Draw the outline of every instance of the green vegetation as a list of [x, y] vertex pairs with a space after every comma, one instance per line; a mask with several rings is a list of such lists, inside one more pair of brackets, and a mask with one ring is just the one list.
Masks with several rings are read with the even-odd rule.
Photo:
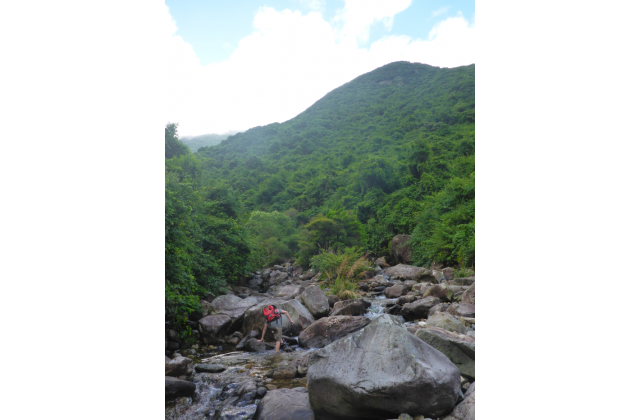
[[184, 137], [180, 138], [181, 142], [188, 146], [191, 151], [194, 152], [198, 151], [202, 147], [214, 146], [218, 144], [222, 141], [228, 138], [231, 135], [236, 133], [222, 134], [208, 134], [196, 136]]
[[[277, 262], [294, 261], [305, 267], [314, 266], [322, 272], [336, 270], [335, 261], [357, 249], [356, 259], [348, 259], [349, 268], [364, 254], [390, 257], [389, 242], [397, 234], [411, 234], [412, 256], [414, 265], [442, 264], [446, 266], [473, 267], [475, 260], [475, 65], [444, 70], [426, 65], [396, 62], [367, 73], [332, 91], [298, 116], [281, 124], [276, 123], [232, 135], [215, 146], [204, 147], [193, 153], [176, 146], [177, 133], [174, 124], [167, 125], [166, 138], [167, 297], [175, 312], [185, 314], [205, 291], [213, 291], [249, 272]], [[333, 276], [331, 280], [336, 292], [347, 294], [355, 277]]]

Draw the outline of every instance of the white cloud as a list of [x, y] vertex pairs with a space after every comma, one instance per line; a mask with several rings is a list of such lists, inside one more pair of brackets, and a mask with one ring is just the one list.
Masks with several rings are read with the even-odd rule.
[[433, 17], [436, 17], [443, 14], [447, 12], [450, 7], [451, 6], [445, 6], [436, 10], [431, 13]]
[[393, 27], [393, 16], [407, 9], [411, 4], [412, 0], [395, 0], [392, 2], [385, 0], [345, 0], [345, 7], [337, 15], [334, 19], [337, 24], [342, 25], [340, 32], [341, 41], [356, 42], [366, 42], [369, 37], [369, 30], [372, 25], [378, 22], [382, 22], [385, 29], [388, 31]]
[[293, 0], [296, 2], [313, 11], [323, 13], [325, 8], [326, 4], [324, 0]]
[[167, 9], [167, 40], [166, 121], [180, 123], [180, 134], [185, 136], [209, 133], [222, 133], [232, 130], [244, 130], [256, 126], [285, 121], [294, 117], [330, 91], [360, 75], [390, 62], [403, 60], [445, 67], [452, 67], [474, 63], [474, 27], [460, 15], [440, 22], [431, 32], [427, 40], [418, 40], [403, 36], [387, 36], [372, 43], [369, 48], [359, 48], [355, 40], [365, 33], [373, 22], [392, 18], [401, 8], [395, 5], [395, 9], [379, 9], [354, 23], [350, 16], [356, 9], [345, 10], [335, 22], [327, 22], [319, 12], [304, 13], [289, 10], [279, 11], [266, 7], [260, 9], [254, 19], [254, 32], [243, 39], [227, 61], [202, 66], [191, 46], [175, 34], [177, 29]]

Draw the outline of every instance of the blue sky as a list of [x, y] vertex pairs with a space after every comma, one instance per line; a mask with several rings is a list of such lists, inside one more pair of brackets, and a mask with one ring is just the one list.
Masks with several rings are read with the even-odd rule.
[[289, 120], [302, 112], [329, 92], [360, 75], [394, 61], [416, 62], [442, 67], [453, 67], [475, 63], [475, 4], [470, 1], [383, 0], [244, 0], [239, 2], [219, 1], [168, 0], [165, 5], [166, 63], [166, 121], [179, 123], [181, 136], [246, 130], [252, 127]]
[[[238, 46], [240, 40], [253, 32], [253, 18], [261, 6], [270, 6], [277, 10], [291, 9], [306, 12], [312, 10], [309, 6], [310, 2], [302, 2], [298, 0], [253, 0], [231, 1], [175, 0], [164, 0], [178, 27], [177, 34], [192, 46], [202, 65], [227, 60]], [[382, 22], [376, 22], [370, 29], [370, 38], [358, 46], [369, 47], [373, 41], [387, 35], [407, 35], [413, 38], [426, 38], [435, 24], [445, 18], [455, 16], [459, 11], [469, 20], [475, 13], [475, 2], [467, 0], [414, 0], [408, 8], [394, 16], [394, 23], [390, 31], [385, 30]], [[343, 0], [327, 0], [321, 10], [323, 18], [328, 21], [334, 16], [336, 11], [344, 6]]]

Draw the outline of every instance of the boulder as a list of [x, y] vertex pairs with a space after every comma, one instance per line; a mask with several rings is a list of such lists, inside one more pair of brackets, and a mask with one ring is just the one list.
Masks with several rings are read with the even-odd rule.
[[451, 306], [445, 311], [455, 316], [458, 316], [470, 318], [475, 318], [475, 304], [464, 303], [458, 304], [455, 303], [450, 305]]
[[321, 319], [315, 322], [300, 334], [298, 338], [301, 347], [314, 347], [321, 348], [355, 331], [362, 329], [371, 322], [368, 318], [359, 316], [329, 316]]
[[462, 296], [461, 303], [467, 303], [475, 305], [475, 281], [463, 294]]
[[331, 313], [331, 316], [346, 315], [356, 316], [365, 314], [367, 308], [371, 306], [371, 303], [361, 298], [358, 299], [352, 299], [348, 300], [340, 301], [335, 304]]
[[266, 377], [276, 379], [291, 379], [296, 377], [297, 367], [286, 366], [288, 367], [280, 367], [273, 369], [266, 374]]
[[305, 289], [303, 293], [300, 295], [299, 299], [315, 319], [318, 319], [328, 315], [331, 310], [327, 296], [321, 291], [319, 287], [315, 285], [311, 285]]
[[397, 299], [396, 304], [401, 305], [406, 305], [404, 304], [415, 302], [413, 301], [417, 300], [417, 296], [413, 295], [404, 295], [406, 296], [402, 296]]
[[446, 280], [446, 278], [443, 273], [442, 271], [434, 270], [433, 269], [432, 273], [438, 283], [443, 282], [441, 281]]
[[398, 265], [385, 269], [384, 273], [389, 276], [393, 276], [395, 278], [403, 280], [430, 281], [436, 283], [435, 279], [431, 273], [431, 270], [425, 268], [402, 264], [398, 264]]
[[401, 284], [396, 284], [396, 285], [386, 288], [383, 293], [388, 298], [397, 298], [401, 296], [406, 293], [404, 286]]
[[475, 381], [465, 393], [463, 401], [456, 407], [450, 415], [444, 418], [444, 420], [475, 420]]
[[464, 335], [459, 335], [440, 328], [429, 328], [425, 329], [420, 329], [414, 334], [419, 338], [448, 357], [458, 368], [461, 374], [469, 378], [475, 379], [475, 340], [471, 337]]
[[191, 359], [184, 357], [180, 356], [165, 362], [165, 376], [177, 377], [184, 375], [190, 375], [193, 371], [193, 363]]
[[434, 306], [429, 310], [428, 317], [432, 316], [434, 313], [439, 312], [446, 312], [450, 304], [446, 303], [441, 303]]
[[472, 285], [475, 281], [475, 276], [471, 277], [464, 277], [456, 278], [450, 281], [449, 284], [453, 285], [464, 286], [468, 286]]
[[222, 341], [222, 339], [232, 323], [232, 319], [228, 316], [224, 314], [216, 314], [207, 316], [199, 320], [199, 329], [200, 335], [206, 344], [217, 344]]
[[441, 284], [439, 285], [435, 285], [429, 288], [423, 295], [423, 297], [433, 296], [438, 297], [441, 301], [452, 302], [453, 300], [453, 296], [458, 292], [463, 292], [468, 288], [465, 286], [460, 286]]
[[338, 302], [340, 299], [335, 295], [327, 295], [327, 299], [330, 307], [331, 307], [332, 309], [336, 302]]
[[199, 373], [201, 372], [210, 373], [217, 373], [226, 370], [226, 367], [223, 366], [218, 364], [196, 364], [194, 367], [195, 371]]
[[241, 328], [244, 314], [249, 308], [255, 306], [265, 298], [260, 297], [250, 296], [244, 299], [240, 299], [239, 297], [232, 295], [227, 295], [216, 298], [211, 305], [216, 313], [217, 314], [224, 314], [230, 317], [233, 323], [228, 328], [232, 331]]
[[[245, 335], [254, 330], [261, 333], [265, 323], [265, 318], [262, 312], [263, 307], [269, 305], [273, 305], [279, 309], [287, 311], [291, 317], [298, 333], [302, 331], [313, 323], [314, 319], [312, 315], [300, 301], [293, 299], [287, 301], [280, 299], [266, 299], [258, 305], [253, 307], [246, 311], [243, 321], [242, 330]], [[284, 314], [282, 317], [283, 332], [290, 328], [290, 321]], [[274, 338], [272, 331], [267, 329], [264, 339], [271, 342]]]
[[244, 349], [244, 346], [247, 340], [251, 338], [256, 338], [261, 335], [261, 332], [255, 331], [257, 330], [252, 330], [243, 338], [241, 340], [236, 346], [236, 350], [240, 350]]
[[358, 276], [358, 279], [363, 280], [368, 280], [374, 278], [376, 275], [377, 271], [373, 270], [362, 271]]
[[268, 392], [264, 398], [259, 402], [254, 419], [259, 420], [315, 420], [315, 416], [309, 404], [309, 395], [305, 387], [289, 389], [276, 389]]
[[400, 413], [407, 413], [414, 416], [422, 414], [435, 418], [448, 413], [453, 409], [460, 392], [460, 372], [447, 357], [408, 332], [398, 318], [388, 315], [381, 315], [364, 328], [330, 344], [311, 355], [307, 374], [310, 404], [318, 418], [365, 418], [382, 419], [397, 418]]
[[205, 296], [205, 300], [210, 303], [215, 299], [215, 295], [213, 293], [209, 292], [207, 292]]
[[450, 267], [447, 267], [441, 270], [444, 275], [446, 280], [452, 280], [454, 277], [455, 271], [454, 269]]
[[450, 314], [446, 312], [436, 312], [426, 320], [428, 328], [433, 328], [435, 327], [444, 329], [450, 331], [457, 332], [461, 334], [466, 334], [468, 328], [463, 325], [456, 318]]
[[400, 315], [404, 318], [408, 320], [413, 319], [425, 319], [428, 317], [429, 311], [431, 308], [440, 303], [440, 299], [433, 297], [429, 297], [420, 299], [412, 303], [408, 303], [403, 306]]
[[299, 295], [303, 292], [304, 288], [296, 285], [286, 285], [275, 294], [274, 297], [283, 299], [287, 300], [292, 299]]
[[244, 344], [244, 351], [250, 352], [254, 352], [270, 350], [276, 348], [272, 345], [263, 341], [259, 343], [257, 338], [249, 338]]
[[165, 401], [171, 401], [179, 397], [188, 397], [194, 394], [196, 387], [194, 383], [169, 376], [165, 376]]
[[410, 235], [397, 235], [392, 238], [389, 244], [389, 249], [392, 255], [399, 261], [403, 263], [409, 263], [411, 260], [411, 247], [409, 244], [411, 237]]
[[385, 257], [384, 256], [375, 260], [374, 264], [381, 268], [389, 267], [389, 265], [386, 261]]

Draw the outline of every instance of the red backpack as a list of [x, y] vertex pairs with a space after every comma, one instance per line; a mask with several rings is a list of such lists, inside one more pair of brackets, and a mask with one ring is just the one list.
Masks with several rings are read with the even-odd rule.
[[278, 309], [275, 309], [272, 305], [268, 305], [268, 306], [263, 308], [263, 313], [266, 318], [267, 318], [267, 322], [271, 322], [273, 320], [277, 318], [280, 318], [280, 313]]

